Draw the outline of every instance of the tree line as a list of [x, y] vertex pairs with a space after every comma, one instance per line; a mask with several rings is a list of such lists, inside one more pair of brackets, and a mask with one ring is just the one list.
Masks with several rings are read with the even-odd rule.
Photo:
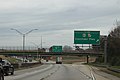
[[107, 46], [108, 44], [107, 51], [108, 55], [108, 59], [107, 59], [109, 64], [113, 66], [120, 66], [120, 24], [119, 26], [120, 21], [119, 24], [117, 21], [117, 27], [116, 27], [112, 30], [111, 31], [108, 36], [108, 37], [107, 41], [108, 39], [108, 43]]
[[[109, 32], [109, 33], [107, 37], [107, 61], [108, 65], [115, 66], [120, 66], [120, 22], [117, 22], [117, 26]], [[105, 44], [104, 36], [102, 36], [100, 40], [100, 48], [102, 51], [103, 53], [104, 51], [104, 42]], [[104, 56], [102, 57], [100, 57], [96, 59], [96, 63], [97, 62], [103, 63], [104, 61]]]

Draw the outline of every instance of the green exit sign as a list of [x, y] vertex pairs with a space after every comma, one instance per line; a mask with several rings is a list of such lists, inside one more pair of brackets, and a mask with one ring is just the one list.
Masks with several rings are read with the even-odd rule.
[[52, 52], [62, 52], [62, 46], [52, 46]]
[[74, 44], [100, 44], [100, 31], [74, 31]]

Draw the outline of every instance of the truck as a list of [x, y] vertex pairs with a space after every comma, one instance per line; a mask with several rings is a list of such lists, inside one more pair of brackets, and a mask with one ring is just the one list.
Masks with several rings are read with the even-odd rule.
[[62, 57], [56, 57], [56, 64], [62, 64]]

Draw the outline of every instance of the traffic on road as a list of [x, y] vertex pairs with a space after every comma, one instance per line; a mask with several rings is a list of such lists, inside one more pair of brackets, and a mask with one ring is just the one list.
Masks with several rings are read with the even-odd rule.
[[[83, 63], [67, 64], [56, 64], [56, 62], [52, 61], [50, 61], [46, 62], [45, 60], [43, 61], [44, 63], [43, 65], [32, 68], [21, 70], [15, 71], [15, 74], [13, 75], [5, 76], [5, 80], [120, 80], [120, 78], [118, 78], [109, 74], [99, 71], [99, 69], [92, 67], [92, 68], [89, 66], [81, 64]], [[101, 72], [104, 75], [100, 75]]]

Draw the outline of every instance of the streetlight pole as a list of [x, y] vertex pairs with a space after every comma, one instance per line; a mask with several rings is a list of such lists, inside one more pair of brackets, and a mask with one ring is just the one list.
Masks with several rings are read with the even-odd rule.
[[23, 36], [23, 53], [25, 49], [25, 39], [26, 35], [30, 33], [35, 30], [39, 30], [37, 29], [33, 29], [25, 33], [23, 33], [16, 29], [12, 28], [11, 29], [11, 30], [15, 30], [17, 32], [21, 35]]
[[25, 34], [23, 34], [23, 52], [25, 49]]
[[39, 57], [38, 58], [39, 54], [38, 56], [39, 53], [39, 45], [36, 44], [32, 42], [30, 43], [34, 44], [37, 48], [37, 60]]
[[42, 48], [42, 35], [41, 37], [41, 50]]
[[41, 35], [41, 49], [43, 48], [43, 44], [46, 42], [43, 42], [43, 37]]

